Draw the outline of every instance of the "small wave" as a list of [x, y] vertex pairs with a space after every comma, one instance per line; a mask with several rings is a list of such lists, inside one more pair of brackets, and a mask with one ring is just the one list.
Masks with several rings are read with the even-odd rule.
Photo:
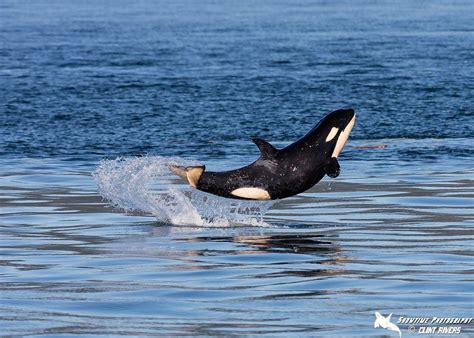
[[190, 166], [198, 163], [178, 158], [155, 156], [148, 157], [120, 158], [113, 160], [103, 160], [93, 174], [101, 196], [110, 201], [113, 206], [122, 208], [128, 211], [141, 211], [155, 216], [159, 222], [183, 225], [222, 227], [242, 225], [265, 226], [269, 225], [262, 220], [264, 215], [274, 202], [234, 200], [211, 195], [173, 182], [175, 178], [167, 168], [171, 164]]

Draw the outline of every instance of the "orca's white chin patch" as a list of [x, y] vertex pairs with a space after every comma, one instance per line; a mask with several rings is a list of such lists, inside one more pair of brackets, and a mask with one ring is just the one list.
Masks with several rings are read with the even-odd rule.
[[340, 134], [333, 152], [332, 157], [333, 157], [337, 158], [341, 152], [344, 146], [355, 123], [356, 114], [355, 116], [355, 113], [353, 117], [351, 120]]
[[232, 191], [231, 194], [235, 196], [248, 199], [261, 200], [267, 200], [271, 199], [270, 195], [269, 194], [265, 189], [253, 187], [245, 187], [243, 188], [239, 188]]

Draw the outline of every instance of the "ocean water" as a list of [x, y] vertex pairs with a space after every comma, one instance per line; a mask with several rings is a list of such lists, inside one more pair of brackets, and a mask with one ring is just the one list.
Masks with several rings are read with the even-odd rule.
[[[392, 323], [402, 316], [474, 317], [473, 269], [474, 183], [474, 4], [470, 1], [257, 1], [2, 1], [0, 5], [0, 336], [74, 337], [79, 336], [291, 336], [396, 337], [399, 333], [374, 327], [374, 311], [392, 315]], [[326, 113], [344, 107], [356, 109], [358, 121], [340, 158], [341, 175], [335, 179], [326, 178], [304, 194], [276, 202], [233, 201], [191, 190], [166, 170], [167, 163], [204, 163], [210, 171], [240, 167], [258, 158], [258, 150], [249, 138], [258, 136], [282, 147], [303, 135]], [[474, 336], [473, 324], [462, 326], [460, 336]], [[401, 323], [402, 336], [422, 336]]]

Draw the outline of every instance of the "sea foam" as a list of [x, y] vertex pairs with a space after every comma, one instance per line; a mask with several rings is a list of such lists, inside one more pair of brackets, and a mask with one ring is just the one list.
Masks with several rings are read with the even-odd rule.
[[101, 161], [93, 175], [98, 187], [99, 193], [114, 206], [129, 211], [138, 211], [155, 216], [159, 222], [181, 225], [220, 227], [243, 225], [268, 226], [263, 220], [263, 216], [273, 203], [272, 201], [251, 201], [227, 199], [202, 192], [181, 183], [179, 179], [170, 172], [168, 165], [173, 164], [184, 166], [197, 165], [198, 163], [178, 158], [155, 156], [122, 158]]

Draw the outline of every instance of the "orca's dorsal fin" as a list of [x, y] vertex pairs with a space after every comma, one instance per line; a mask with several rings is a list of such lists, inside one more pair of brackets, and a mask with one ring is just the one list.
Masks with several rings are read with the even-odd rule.
[[268, 159], [272, 158], [277, 154], [278, 150], [276, 148], [266, 141], [262, 139], [258, 138], [252, 138], [252, 142], [256, 144], [260, 151], [262, 160], [263, 159]]

